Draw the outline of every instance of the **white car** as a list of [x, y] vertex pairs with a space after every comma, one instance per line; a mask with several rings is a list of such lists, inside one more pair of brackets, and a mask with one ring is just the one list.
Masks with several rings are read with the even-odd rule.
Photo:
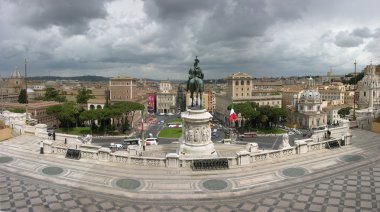
[[295, 133], [291, 131], [290, 132], [289, 130], [288, 135], [294, 135]]
[[110, 147], [108, 148], [116, 148], [118, 150], [123, 149], [123, 145], [121, 144], [110, 143]]
[[146, 138], [145, 140], [145, 144], [146, 146], [153, 145], [158, 145], [157, 140], [159, 139], [155, 138]]

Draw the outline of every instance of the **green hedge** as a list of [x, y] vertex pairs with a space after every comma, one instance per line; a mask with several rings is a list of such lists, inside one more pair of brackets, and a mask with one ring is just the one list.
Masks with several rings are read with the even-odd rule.
[[182, 128], [166, 128], [162, 130], [161, 130], [159, 134], [159, 137], [164, 138], [177, 138], [181, 137], [182, 133]]
[[91, 134], [91, 129], [88, 127], [78, 127], [76, 128], [60, 128], [56, 129], [56, 132], [59, 133], [70, 134], [74, 135], [78, 135]]

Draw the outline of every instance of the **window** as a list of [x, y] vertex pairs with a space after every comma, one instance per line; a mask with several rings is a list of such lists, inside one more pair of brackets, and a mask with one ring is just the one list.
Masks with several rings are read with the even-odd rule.
[[241, 83], [241, 85], [244, 85], [244, 80], [242, 80]]
[[249, 93], [247, 93], [247, 96], [249, 96]]
[[239, 85], [239, 82], [237, 81], [235, 81], [235, 85]]
[[242, 91], [245, 89], [241, 88]]
[[248, 85], [250, 85], [250, 81], [248, 79], [247, 84]]
[[236, 96], [238, 96], [238, 93], [236, 93]]

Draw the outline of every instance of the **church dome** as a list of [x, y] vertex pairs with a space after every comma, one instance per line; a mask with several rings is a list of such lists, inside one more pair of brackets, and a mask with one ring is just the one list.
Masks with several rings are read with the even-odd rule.
[[300, 101], [307, 102], [317, 102], [321, 101], [321, 97], [319, 92], [315, 90], [306, 90], [302, 92], [300, 99]]
[[12, 73], [10, 77], [11, 78], [21, 78], [21, 74], [20, 73], [17, 69], [17, 67]]
[[48, 87], [54, 87], [58, 84], [54, 81], [47, 81], [46, 83], [45, 81], [45, 86]]
[[300, 102], [309, 103], [317, 103], [321, 102], [321, 96], [319, 92], [315, 89], [314, 90], [315, 85], [314, 80], [310, 77], [311, 78], [307, 79], [306, 89], [302, 92], [300, 98]]
[[378, 85], [380, 80], [378, 76], [376, 75], [365, 75], [362, 80], [362, 81], [364, 84], [364, 86], [369, 87], [377, 87], [380, 85]]

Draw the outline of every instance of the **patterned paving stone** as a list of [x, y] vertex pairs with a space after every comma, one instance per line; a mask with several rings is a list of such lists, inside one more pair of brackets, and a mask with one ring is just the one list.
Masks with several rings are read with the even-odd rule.
[[299, 177], [304, 175], [308, 172], [304, 169], [299, 167], [294, 167], [296, 168], [288, 168], [281, 171], [283, 172], [281, 172], [284, 176], [291, 177]]
[[141, 186], [141, 182], [137, 180], [133, 179], [125, 178], [124, 179], [120, 179], [116, 181], [116, 185], [120, 188], [126, 189], [129, 190], [134, 190]]
[[63, 173], [64, 170], [60, 167], [56, 167], [52, 166], [51, 167], [47, 167], [43, 169], [42, 170], [43, 173], [47, 175], [58, 175], [62, 173]]
[[202, 183], [202, 186], [207, 189], [210, 190], [222, 190], [228, 187], [228, 183], [226, 181], [217, 179], [209, 179], [211, 180], [207, 180]]
[[13, 159], [12, 157], [3, 156], [1, 157], [0, 158], [0, 164], [3, 163], [8, 163], [14, 160]]
[[[380, 206], [380, 164], [375, 164], [359, 166], [366, 161], [363, 157], [356, 161], [351, 156], [345, 164], [355, 168], [336, 174], [332, 168], [330, 172], [334, 175], [306, 182], [302, 180], [312, 176], [316, 172], [308, 174], [307, 169], [302, 175], [287, 179], [296, 183], [283, 186], [270, 191], [244, 196], [232, 196], [228, 198], [211, 198], [195, 201], [166, 199], [146, 201], [133, 199], [122, 196], [116, 196], [105, 194], [100, 191], [98, 193], [45, 182], [41, 180], [25, 177], [20, 174], [4, 171], [1, 167], [14, 165], [12, 163], [0, 165], [0, 207], [0, 211], [105, 211], [345, 211], [377, 211]], [[234, 181], [222, 178], [222, 176], [214, 175], [216, 179], [208, 176], [209, 180], [220, 180], [210, 188], [217, 190], [206, 190], [206, 186], [203, 185], [207, 180], [195, 185], [197, 189], [201, 188], [202, 192], [215, 194], [226, 193]], [[136, 189], [131, 193], [135, 193], [139, 186], [144, 184], [143, 180], [137, 180], [141, 185], [126, 182], [126, 187]], [[115, 186], [116, 181], [109, 181], [109, 186]], [[124, 190], [115, 189], [119, 192], [128, 192]], [[44, 178], [53, 178], [45, 175]]]
[[363, 156], [359, 155], [345, 155], [339, 158], [339, 159], [346, 162], [355, 162], [359, 161], [363, 159]]

